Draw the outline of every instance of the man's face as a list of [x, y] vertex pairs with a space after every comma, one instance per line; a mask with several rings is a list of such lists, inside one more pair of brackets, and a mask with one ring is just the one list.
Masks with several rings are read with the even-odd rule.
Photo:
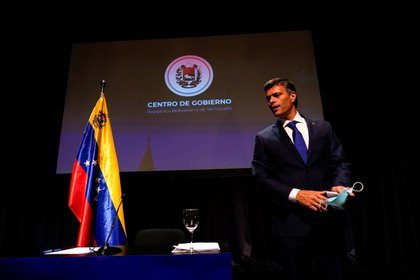
[[293, 104], [293, 103], [296, 98], [296, 94], [297, 93], [293, 92], [289, 94], [283, 86], [279, 85], [273, 87], [266, 91], [266, 99], [269, 107], [273, 114], [278, 117], [285, 119], [289, 119], [289, 117], [293, 118], [295, 113], [296, 109]]

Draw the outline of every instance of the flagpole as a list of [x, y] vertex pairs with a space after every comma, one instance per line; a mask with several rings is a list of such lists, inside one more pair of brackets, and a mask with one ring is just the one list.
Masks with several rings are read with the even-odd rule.
[[105, 80], [101, 80], [100, 84], [101, 86], [101, 96], [105, 95], [104, 94], [106, 83], [106, 81]]

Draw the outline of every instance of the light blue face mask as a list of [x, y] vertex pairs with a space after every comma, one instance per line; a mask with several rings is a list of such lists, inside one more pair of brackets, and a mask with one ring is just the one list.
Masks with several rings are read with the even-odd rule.
[[[359, 192], [363, 190], [364, 186], [361, 182], [355, 182], [351, 188], [347, 189], [345, 189], [338, 194], [337, 196], [328, 198], [326, 201], [325, 201], [327, 205], [329, 205], [334, 208], [339, 209], [343, 209], [349, 194], [354, 191], [357, 192]], [[360, 189], [356, 189], [354, 188], [358, 185], [356, 184], [360, 184]]]

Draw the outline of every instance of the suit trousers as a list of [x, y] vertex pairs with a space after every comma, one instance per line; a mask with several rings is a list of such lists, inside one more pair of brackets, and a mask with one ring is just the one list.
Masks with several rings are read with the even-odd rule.
[[348, 279], [346, 249], [346, 236], [342, 229], [333, 229], [328, 232], [318, 226], [314, 226], [308, 235], [296, 237], [281, 237], [279, 236], [273, 237], [271, 251], [272, 258], [284, 271], [286, 279], [291, 280], [309, 280], [313, 279], [326, 280], [343, 280]]

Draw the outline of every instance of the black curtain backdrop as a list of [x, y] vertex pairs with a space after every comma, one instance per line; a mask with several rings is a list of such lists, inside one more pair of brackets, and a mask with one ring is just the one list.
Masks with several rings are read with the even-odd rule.
[[[385, 275], [401, 279], [411, 279], [420, 265], [420, 219], [417, 195], [420, 186], [419, 145], [413, 135], [419, 129], [414, 116], [415, 78], [402, 64], [410, 61], [415, 48], [406, 41], [410, 38], [403, 28], [397, 30], [381, 23], [345, 24], [336, 15], [335, 22], [325, 26], [311, 21], [294, 18], [290, 27], [290, 21], [277, 21], [263, 30], [251, 27], [244, 32], [282, 31], [292, 28], [310, 28], [313, 32], [319, 79], [325, 119], [331, 122], [343, 144], [352, 163], [353, 181], [362, 181], [366, 188], [349, 202], [356, 259], [352, 269], [359, 277]], [[16, 256], [37, 255], [43, 249], [68, 247], [76, 244], [78, 223], [67, 205], [70, 175], [56, 175], [55, 170], [71, 43], [75, 40], [126, 39], [130, 36], [185, 36], [192, 32], [156, 32], [141, 30], [138, 24], [132, 29], [108, 25], [98, 29], [91, 25], [64, 27], [57, 33], [49, 24], [27, 28], [14, 34], [7, 40], [10, 51], [7, 61], [12, 78], [6, 81], [11, 96], [3, 110], [13, 110], [3, 118], [3, 162], [7, 167], [2, 171], [3, 179], [0, 198], [0, 256]], [[222, 172], [121, 173], [122, 189], [128, 195], [123, 203], [129, 244], [133, 243], [137, 231], [146, 228], [169, 227], [182, 228], [181, 208], [196, 207], [201, 209], [201, 222], [195, 233], [195, 241], [215, 241], [229, 245], [235, 263], [243, 271], [254, 271], [268, 267], [265, 251], [267, 226], [265, 205], [260, 203], [253, 186], [249, 170], [243, 170], [234, 176]], [[404, 48], [389, 47], [389, 38], [405, 40]], [[199, 35], [212, 34], [195, 31]], [[403, 135], [411, 137], [407, 142]]]

